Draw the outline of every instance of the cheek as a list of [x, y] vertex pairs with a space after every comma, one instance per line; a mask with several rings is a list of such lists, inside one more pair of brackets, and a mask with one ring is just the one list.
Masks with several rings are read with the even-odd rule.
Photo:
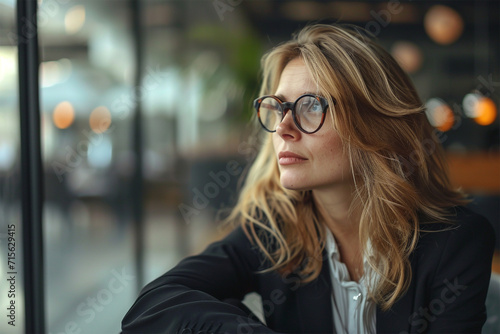
[[343, 147], [342, 149], [342, 144], [339, 136], [328, 136], [330, 137], [326, 138], [322, 141], [322, 145], [319, 145], [321, 150], [331, 156], [333, 155], [337, 156], [342, 153]]
[[344, 152], [341, 140], [339, 136], [334, 136], [324, 141], [324, 145], [319, 146], [319, 152], [322, 152], [321, 156], [324, 163], [333, 166], [337, 167], [344, 166], [348, 160]]

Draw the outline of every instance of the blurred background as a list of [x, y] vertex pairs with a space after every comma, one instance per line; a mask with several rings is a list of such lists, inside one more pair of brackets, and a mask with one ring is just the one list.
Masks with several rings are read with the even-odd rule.
[[[259, 146], [259, 139], [250, 135], [251, 100], [258, 94], [259, 62], [262, 54], [310, 22], [335, 22], [355, 24], [373, 33], [410, 75], [428, 109], [427, 114], [447, 152], [453, 183], [464, 188], [473, 198], [472, 208], [489, 218], [500, 241], [500, 145], [498, 108], [500, 104], [500, 7], [498, 1], [389, 1], [151, 0], [39, 0], [40, 88], [44, 195], [43, 223], [46, 321], [49, 333], [118, 333], [122, 318], [137, 296], [138, 288], [163, 273], [187, 255], [198, 252], [222, 234], [218, 222], [219, 213], [234, 203], [240, 179]], [[4, 311], [9, 302], [6, 291], [8, 225], [14, 224], [21, 234], [21, 177], [16, 15], [16, 1], [0, 0], [0, 278], [0, 306]], [[0, 333], [23, 333], [24, 310], [23, 303], [21, 246], [18, 242], [17, 318], [15, 327], [9, 326], [2, 312]], [[490, 317], [485, 332], [498, 330], [498, 321]], [[498, 243], [493, 269], [499, 274]], [[493, 308], [499, 316], [499, 304]]]

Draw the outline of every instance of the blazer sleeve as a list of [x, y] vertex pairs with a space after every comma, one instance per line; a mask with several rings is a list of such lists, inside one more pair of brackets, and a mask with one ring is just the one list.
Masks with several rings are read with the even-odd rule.
[[480, 333], [486, 318], [485, 301], [490, 279], [492, 258], [495, 241], [493, 228], [485, 218], [467, 210], [463, 214], [455, 227], [445, 233], [437, 232], [430, 233], [430, 239], [434, 245], [433, 249], [435, 253], [429, 255], [436, 258], [437, 263], [433, 279], [429, 282], [430, 288], [427, 300], [428, 304], [418, 311], [424, 326], [429, 333]]
[[241, 300], [247, 293], [255, 290], [255, 274], [261, 263], [258, 252], [250, 242], [240, 226], [229, 235], [221, 241], [212, 244], [204, 251], [198, 255], [186, 258], [171, 270], [146, 286], [122, 321], [122, 334], [142, 333], [163, 333], [168, 334], [183, 333], [275, 333], [255, 318], [232, 303], [223, 301], [228, 300]]

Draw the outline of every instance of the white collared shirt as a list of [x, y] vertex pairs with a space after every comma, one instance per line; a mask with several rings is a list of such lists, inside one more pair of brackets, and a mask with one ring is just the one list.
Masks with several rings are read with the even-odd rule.
[[[372, 271], [365, 257], [363, 264], [364, 275], [359, 282], [351, 281], [348, 270], [346, 265], [340, 261], [340, 256], [336, 242], [332, 233], [329, 229], [327, 229], [326, 250], [328, 256], [332, 286], [332, 303], [334, 327], [337, 334], [368, 333], [366, 334], [376, 333], [376, 303], [368, 299], [367, 288], [368, 281], [367, 277], [371, 277]], [[371, 254], [371, 247], [369, 242], [367, 254]], [[375, 278], [371, 281], [375, 282]]]

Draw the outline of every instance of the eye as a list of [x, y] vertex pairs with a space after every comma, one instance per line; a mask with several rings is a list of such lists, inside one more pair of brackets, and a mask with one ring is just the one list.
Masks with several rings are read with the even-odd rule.
[[301, 100], [299, 106], [300, 110], [304, 113], [322, 113], [322, 107], [320, 102], [314, 98], [312, 97], [306, 97], [302, 99]]
[[310, 109], [310, 111], [315, 112], [322, 112], [321, 104], [316, 100], [314, 100]]

